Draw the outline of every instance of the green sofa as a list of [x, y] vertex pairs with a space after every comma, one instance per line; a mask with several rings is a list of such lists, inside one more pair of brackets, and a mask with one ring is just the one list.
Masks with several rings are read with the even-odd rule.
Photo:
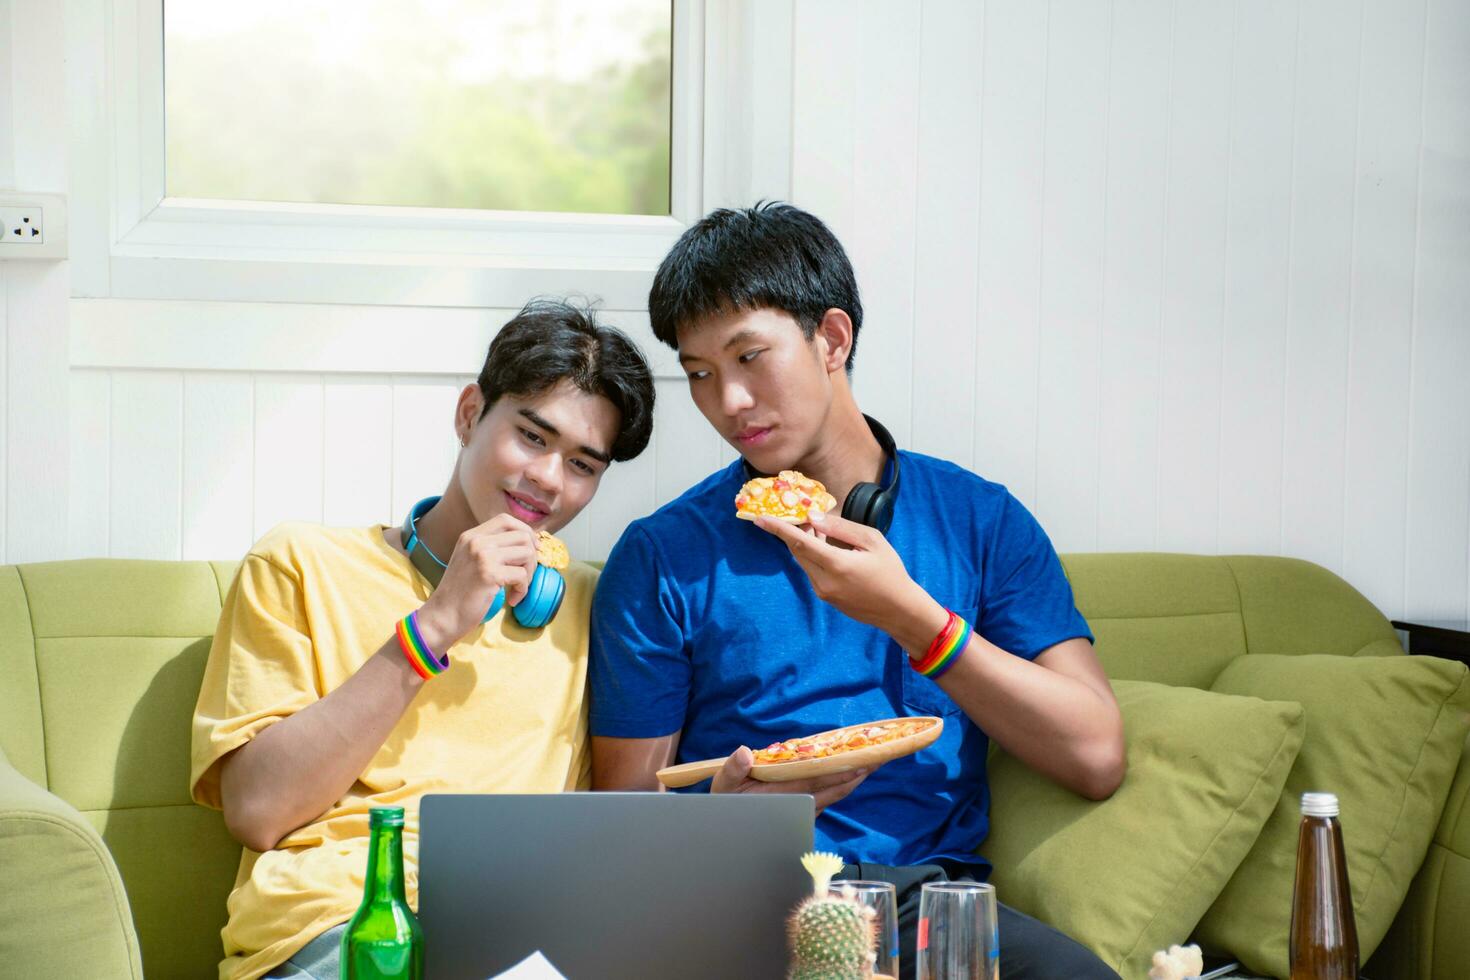
[[[221, 953], [219, 935], [240, 852], [217, 813], [191, 803], [188, 790], [190, 719], [211, 636], [235, 563], [81, 560], [0, 568], [0, 899], [0, 972], [8, 976], [88, 978], [213, 976]], [[1064, 556], [1080, 607], [1094, 628], [1109, 676], [1207, 688], [1229, 662], [1248, 653], [1329, 653], [1351, 656], [1403, 655], [1388, 620], [1351, 587], [1319, 566], [1282, 558], [1120, 554]], [[1374, 979], [1470, 977], [1470, 766], [1463, 757], [1433, 843], [1391, 932], [1366, 970]]]

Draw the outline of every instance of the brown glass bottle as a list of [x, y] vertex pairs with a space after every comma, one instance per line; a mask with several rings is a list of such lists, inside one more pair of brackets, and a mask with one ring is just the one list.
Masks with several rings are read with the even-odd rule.
[[1337, 797], [1329, 793], [1303, 793], [1301, 818], [1290, 937], [1290, 980], [1353, 980], [1358, 976], [1359, 952]]

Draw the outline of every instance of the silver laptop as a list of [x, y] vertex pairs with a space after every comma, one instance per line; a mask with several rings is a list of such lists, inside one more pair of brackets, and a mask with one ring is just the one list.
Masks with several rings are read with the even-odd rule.
[[799, 857], [812, 847], [814, 812], [811, 796], [770, 794], [566, 793], [553, 795], [428, 795], [422, 800], [419, 861], [420, 917], [426, 936], [426, 974], [429, 980], [486, 980], [539, 951], [569, 980], [770, 979], [786, 974], [785, 915], [812, 887]]

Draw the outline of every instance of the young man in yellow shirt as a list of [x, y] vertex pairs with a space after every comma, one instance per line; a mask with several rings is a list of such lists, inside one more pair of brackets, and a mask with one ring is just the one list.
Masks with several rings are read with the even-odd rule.
[[[575, 561], [564, 571], [566, 595], [552, 623], [527, 630], [513, 616], [536, 569], [537, 531], [556, 532], [587, 505], [610, 463], [637, 457], [650, 439], [654, 395], [651, 373], [640, 351], [624, 335], [565, 302], [528, 304], [493, 340], [478, 381], [461, 391], [452, 423], [461, 449], [442, 497], [418, 506], [410, 527], [334, 528], [292, 523], [272, 530], [246, 555], [224, 605], [193, 720], [192, 781], [194, 800], [223, 810], [229, 831], [245, 845], [223, 935], [222, 980], [261, 977], [336, 978], [340, 930], [362, 899], [371, 805], [405, 807], [405, 865], [410, 902], [417, 902], [418, 802], [426, 792], [539, 793], [588, 788], [590, 771], [585, 695], [589, 607], [598, 572]], [[435, 661], [415, 668], [396, 632], [409, 615]], [[505, 609], [486, 618], [502, 589]]]

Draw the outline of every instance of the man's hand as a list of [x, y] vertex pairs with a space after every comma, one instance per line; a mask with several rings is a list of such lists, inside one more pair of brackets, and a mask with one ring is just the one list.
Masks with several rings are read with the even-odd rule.
[[742, 746], [729, 756], [723, 768], [712, 778], [711, 793], [781, 793], [810, 794], [814, 797], [816, 813], [820, 814], [824, 809], [849, 795], [874, 770], [870, 768], [793, 781], [770, 783], [751, 778], [749, 774], [754, 763], [754, 756], [749, 748]]
[[458, 539], [441, 582], [423, 606], [417, 620], [431, 648], [440, 655], [481, 624], [497, 590], [506, 589], [506, 605], [515, 606], [524, 598], [536, 566], [536, 533], [526, 524], [507, 514], [501, 514], [484, 523], [465, 531]]
[[910, 577], [900, 556], [878, 530], [835, 516], [827, 515], [799, 527], [765, 517], [756, 520], [756, 526], [782, 540], [809, 578], [816, 595], [854, 619], [885, 631], [908, 650], [916, 643], [920, 652], [945, 624], [946, 612]]

